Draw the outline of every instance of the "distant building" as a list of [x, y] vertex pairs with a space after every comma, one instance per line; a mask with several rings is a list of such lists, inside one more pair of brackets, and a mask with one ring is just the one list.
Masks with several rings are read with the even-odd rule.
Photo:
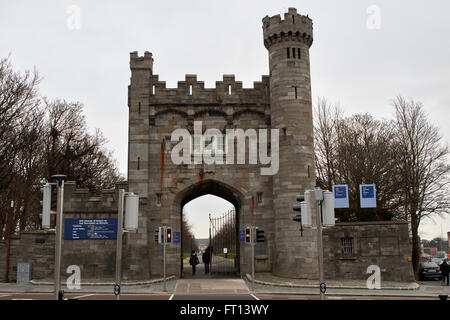
[[426, 255], [427, 254], [431, 256], [434, 256], [438, 254], [438, 249], [434, 247], [432, 248], [424, 248], [423, 251]]

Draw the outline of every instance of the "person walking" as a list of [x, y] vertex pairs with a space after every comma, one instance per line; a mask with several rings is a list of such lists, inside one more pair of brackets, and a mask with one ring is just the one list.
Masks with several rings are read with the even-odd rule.
[[194, 250], [192, 250], [191, 255], [189, 261], [189, 263], [192, 267], [192, 274], [195, 275], [196, 269], [196, 265], [199, 264], [199, 260], [197, 256], [197, 255]]
[[209, 274], [210, 256], [210, 248], [208, 247], [205, 251], [202, 256], [202, 260], [204, 264], [205, 268], [205, 274]]
[[442, 273], [442, 277], [444, 285], [446, 281], [446, 285], [449, 286], [449, 278], [450, 266], [448, 263], [448, 259], [444, 259], [440, 266], [440, 269]]

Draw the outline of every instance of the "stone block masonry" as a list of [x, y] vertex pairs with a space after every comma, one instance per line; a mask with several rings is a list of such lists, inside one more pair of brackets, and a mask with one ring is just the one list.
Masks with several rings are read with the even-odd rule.
[[[123, 278], [133, 280], [162, 276], [161, 248], [154, 240], [154, 229], [165, 224], [175, 230], [182, 230], [182, 208], [187, 202], [207, 194], [216, 195], [232, 203], [236, 213], [236, 230], [253, 225], [265, 231], [266, 242], [256, 257], [256, 270], [271, 272], [282, 277], [318, 279], [317, 239], [313, 230], [305, 230], [303, 237], [298, 230], [298, 224], [292, 221], [295, 196], [315, 187], [315, 169], [311, 90], [310, 49], [313, 42], [313, 22], [308, 16], [299, 14], [295, 8], [290, 8], [284, 15], [266, 16], [262, 21], [262, 44], [268, 51], [269, 75], [265, 75], [250, 88], [244, 88], [234, 75], [224, 75], [214, 88], [206, 88], [195, 74], [186, 75], [184, 81], [179, 81], [176, 88], [166, 88], [166, 83], [153, 73], [154, 55], [146, 50], [143, 56], [131, 51], [129, 60], [131, 75], [128, 91], [129, 130], [127, 183], [116, 186], [116, 190], [105, 190], [99, 195], [92, 195], [86, 190], [76, 189], [73, 183], [66, 183], [64, 210], [65, 218], [117, 218], [117, 191], [121, 187], [140, 196], [139, 224], [137, 233], [127, 233], [124, 238], [123, 257]], [[404, 223], [341, 224], [324, 232], [326, 271], [326, 277], [367, 279], [365, 271], [369, 263], [378, 264], [382, 269], [382, 276], [387, 279], [410, 278], [413, 270], [407, 261], [408, 249], [408, 233]], [[172, 141], [170, 134], [181, 127], [193, 134], [196, 121], [202, 122], [202, 133], [211, 128], [217, 129], [223, 134], [229, 129], [266, 129], [279, 131], [279, 171], [271, 176], [261, 175], [262, 164], [211, 164], [175, 164], [171, 161]], [[73, 264], [81, 265], [82, 277], [106, 278], [114, 275], [115, 240], [65, 240], [63, 246], [63, 267]], [[53, 266], [54, 234], [39, 231], [38, 233], [23, 233], [13, 241], [13, 266], [20, 262], [33, 262], [33, 276], [37, 278], [51, 276]], [[182, 277], [182, 253], [184, 248], [182, 243], [167, 247], [167, 273]], [[236, 274], [245, 274], [251, 271], [250, 247], [236, 242]], [[0, 242], [0, 255], [4, 254], [4, 243]], [[0, 273], [5, 268], [0, 259]], [[236, 147], [228, 145], [223, 152]], [[247, 144], [246, 159], [250, 158]], [[317, 217], [313, 209], [313, 223]]]

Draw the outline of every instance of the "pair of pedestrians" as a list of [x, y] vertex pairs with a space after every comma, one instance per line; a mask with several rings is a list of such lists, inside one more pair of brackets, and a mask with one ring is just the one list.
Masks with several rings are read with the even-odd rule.
[[[202, 255], [202, 260], [205, 266], [205, 274], [209, 274], [210, 256], [211, 258], [210, 250], [209, 246]], [[192, 270], [192, 274], [195, 275], [196, 271], [196, 265], [199, 264], [199, 260], [194, 250], [192, 250], [191, 255], [189, 261], [190, 266], [191, 264]]]

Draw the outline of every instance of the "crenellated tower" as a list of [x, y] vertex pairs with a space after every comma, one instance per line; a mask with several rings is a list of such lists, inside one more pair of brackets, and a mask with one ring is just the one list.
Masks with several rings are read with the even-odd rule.
[[315, 235], [311, 230], [305, 231], [302, 238], [298, 229], [298, 224], [292, 221], [292, 205], [295, 201], [295, 195], [314, 188], [315, 184], [311, 88], [309, 49], [313, 42], [312, 21], [309, 17], [298, 14], [296, 8], [289, 8], [283, 20], [279, 14], [272, 17], [267, 16], [262, 20], [263, 24], [264, 45], [269, 52], [271, 127], [280, 129], [279, 157], [280, 161], [278, 174], [273, 177], [273, 198], [275, 229], [275, 246], [273, 270], [276, 274], [290, 277], [311, 278], [317, 278], [317, 243]]

